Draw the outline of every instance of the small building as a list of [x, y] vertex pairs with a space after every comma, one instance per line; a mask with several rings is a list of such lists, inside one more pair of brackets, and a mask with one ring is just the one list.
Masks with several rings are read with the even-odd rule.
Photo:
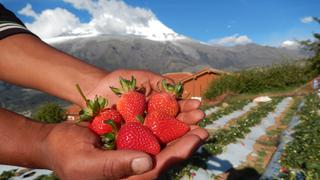
[[193, 74], [191, 73], [187, 73], [183, 72], [179, 73], [170, 73], [164, 74], [164, 76], [172, 79], [176, 82], [180, 82], [183, 84], [184, 90], [183, 98], [189, 99], [189, 98], [193, 99], [197, 99], [201, 100], [202, 94], [206, 91], [210, 84], [210, 82], [218, 78], [223, 74], [226, 74], [227, 72], [211, 68], [206, 68]]
[[80, 119], [79, 112], [81, 111], [81, 107], [77, 105], [74, 104], [70, 106], [66, 109], [67, 119], [69, 121], [76, 121]]
[[181, 80], [186, 78], [192, 76], [193, 74], [189, 72], [170, 72], [172, 73], [167, 73], [162, 75], [164, 76], [171, 79], [176, 83], [180, 82]]

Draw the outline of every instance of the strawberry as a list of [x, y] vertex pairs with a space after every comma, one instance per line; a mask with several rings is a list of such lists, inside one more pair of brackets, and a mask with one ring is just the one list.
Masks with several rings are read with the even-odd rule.
[[164, 113], [174, 117], [178, 114], [179, 110], [179, 105], [176, 99], [180, 97], [183, 91], [183, 89], [181, 83], [179, 83], [175, 85], [173, 85], [166, 83], [166, 80], [162, 80], [162, 86], [165, 91], [166, 92], [159, 92], [152, 95], [149, 100], [148, 103], [147, 111], [149, 112], [153, 112], [155, 111]]
[[117, 109], [122, 116], [126, 123], [127, 122], [139, 122], [139, 120], [138, 119], [144, 115], [144, 111], [146, 110], [146, 99], [145, 95], [141, 93], [136, 90], [136, 79], [132, 76], [131, 80], [127, 80], [120, 77], [120, 83], [122, 88], [120, 89], [112, 87], [110, 87], [113, 92], [117, 95], [121, 97], [120, 98], [116, 105]]
[[155, 155], [159, 153], [160, 151], [160, 146], [158, 141], [151, 131], [146, 127], [140, 123], [138, 122], [128, 122], [122, 126], [117, 135], [116, 142], [117, 149], [128, 150], [136, 150], [143, 151], [150, 154]]
[[121, 123], [123, 119], [122, 118], [121, 114], [116, 110], [112, 108], [106, 108], [99, 112], [99, 114], [93, 118], [92, 122], [90, 123], [89, 128], [99, 135], [104, 135], [102, 134], [108, 133], [113, 131], [114, 127], [106, 122], [108, 121], [106, 120], [113, 120], [115, 124], [116, 128], [120, 128]]
[[[77, 83], [77, 88], [83, 99], [86, 101], [87, 107], [80, 111], [80, 120], [77, 122], [86, 121], [91, 121], [89, 128], [95, 132], [96, 134], [101, 135], [108, 133], [112, 133], [115, 128], [119, 128], [123, 119], [122, 118], [121, 114], [116, 110], [111, 108], [104, 108], [106, 107], [108, 103], [106, 99], [102, 97], [98, 97], [96, 96], [94, 100], [90, 100], [86, 98], [79, 85]], [[108, 120], [114, 121], [112, 122], [108, 122]]]
[[144, 123], [145, 127], [146, 125], [160, 141], [161, 143], [166, 144], [182, 136], [190, 130], [189, 126], [183, 122], [170, 115], [155, 111], [155, 112], [148, 113], [145, 119]]

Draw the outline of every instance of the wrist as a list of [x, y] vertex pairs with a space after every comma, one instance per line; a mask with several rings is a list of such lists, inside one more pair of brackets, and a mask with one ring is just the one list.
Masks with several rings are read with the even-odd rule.
[[31, 141], [30, 148], [28, 152], [26, 152], [26, 155], [29, 159], [25, 161], [29, 163], [24, 166], [29, 167], [38, 168], [51, 169], [51, 165], [49, 158], [50, 154], [49, 156], [47, 149], [48, 145], [47, 142], [47, 138], [56, 125], [54, 124], [48, 124], [36, 123], [32, 128], [34, 133], [33, 134], [33, 140]]

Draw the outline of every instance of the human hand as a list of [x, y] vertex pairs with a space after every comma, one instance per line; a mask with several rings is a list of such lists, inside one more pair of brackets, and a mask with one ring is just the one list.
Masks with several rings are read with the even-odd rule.
[[152, 158], [147, 154], [143, 152], [137, 151], [113, 150], [102, 150], [99, 138], [85, 126], [81, 126], [74, 124], [64, 122], [66, 123], [56, 124], [44, 140], [43, 152], [45, 153], [46, 158], [41, 161], [45, 161], [46, 167], [54, 171], [59, 178], [66, 180], [87, 180], [110, 179], [118, 179], [129, 176], [139, 174], [151, 169], [153, 167]]

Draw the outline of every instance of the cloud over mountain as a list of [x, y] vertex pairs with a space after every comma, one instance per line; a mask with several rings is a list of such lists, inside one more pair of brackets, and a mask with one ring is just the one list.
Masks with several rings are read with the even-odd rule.
[[89, 22], [80, 22], [79, 18], [66, 9], [60, 8], [58, 7], [54, 9], [47, 9], [37, 14], [32, 8], [31, 4], [27, 4], [19, 13], [26, 16], [32, 17], [35, 20], [31, 23], [26, 23], [27, 27], [42, 38], [50, 38], [62, 35], [81, 35], [94, 34], [94, 35], [101, 34], [129, 34], [143, 36], [149, 39], [160, 40], [168, 40], [182, 37], [159, 21], [152, 11], [148, 9], [137, 7], [133, 7], [126, 4], [125, 2], [116, 0], [64, 0], [65, 3], [70, 3], [75, 9], [87, 11], [90, 14], [91, 18]]
[[297, 41], [287, 40], [283, 42], [282, 43], [280, 47], [286, 48], [289, 49], [293, 49], [293, 50], [301, 48], [300, 47], [300, 45]]
[[210, 44], [225, 45], [225, 46], [242, 45], [254, 42], [246, 35], [244, 35], [234, 34], [234, 35], [221, 38], [222, 39], [216, 39], [209, 41]]

